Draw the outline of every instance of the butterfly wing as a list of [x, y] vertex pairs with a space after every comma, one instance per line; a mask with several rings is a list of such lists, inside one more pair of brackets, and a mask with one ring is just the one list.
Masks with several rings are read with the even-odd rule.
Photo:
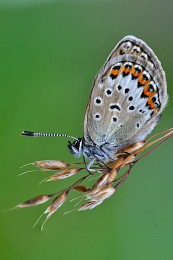
[[126, 36], [117, 44], [107, 59], [105, 63], [96, 77], [86, 111], [84, 123], [84, 138], [87, 143], [93, 144], [93, 143], [99, 146], [103, 144], [108, 143], [113, 146], [121, 147], [144, 139], [148, 133], [150, 133], [157, 123], [161, 113], [166, 105], [168, 97], [165, 75], [160, 62], [154, 53], [145, 42], [133, 36]]

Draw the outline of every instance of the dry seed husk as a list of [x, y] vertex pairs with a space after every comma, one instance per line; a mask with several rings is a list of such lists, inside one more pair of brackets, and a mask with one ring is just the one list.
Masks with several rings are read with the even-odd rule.
[[87, 187], [86, 186], [78, 185], [79, 186], [74, 186], [73, 189], [74, 190], [81, 192], [88, 192], [90, 189]]
[[90, 210], [94, 208], [102, 203], [102, 201], [91, 201], [93, 200], [89, 201], [86, 203], [82, 205], [81, 206], [78, 210], [80, 211], [89, 210], [90, 208]]
[[51, 195], [39, 195], [22, 203], [17, 205], [16, 207], [23, 208], [21, 207], [25, 207], [36, 206], [42, 204], [48, 201], [53, 195], [54, 194], [49, 194]]
[[66, 200], [67, 196], [67, 192], [64, 192], [62, 193], [56, 197], [50, 205], [45, 211], [44, 214], [48, 213], [47, 217], [49, 218], [52, 214], [53, 214], [63, 205]]
[[67, 178], [72, 176], [79, 172], [80, 171], [84, 169], [81, 168], [73, 168], [69, 169], [66, 169], [62, 171], [57, 173], [57, 174], [52, 175], [47, 181], [54, 181]]
[[41, 160], [43, 161], [38, 161], [34, 162], [34, 165], [42, 169], [53, 170], [58, 170], [67, 168], [67, 167], [71, 165], [67, 163], [62, 161], [56, 160]]

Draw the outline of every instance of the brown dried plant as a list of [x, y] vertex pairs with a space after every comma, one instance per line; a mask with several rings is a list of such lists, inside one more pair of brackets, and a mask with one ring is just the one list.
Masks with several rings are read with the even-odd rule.
[[[43, 215], [47, 215], [46, 219], [42, 225], [41, 230], [45, 223], [65, 202], [67, 198], [68, 194], [74, 190], [83, 193], [82, 199], [85, 201], [78, 209], [80, 211], [91, 209], [99, 205], [106, 199], [113, 195], [118, 188], [122, 185], [129, 175], [133, 166], [137, 164], [140, 160], [150, 153], [160, 145], [171, 137], [173, 136], [173, 128], [170, 128], [152, 136], [143, 141], [135, 143], [123, 149], [115, 154], [117, 160], [109, 162], [106, 164], [99, 163], [94, 165], [94, 167], [95, 173], [90, 173], [88, 173], [82, 177], [70, 186], [65, 189], [66, 190], [56, 192], [51, 194], [46, 194], [37, 196], [22, 203], [18, 204], [15, 208], [21, 208], [25, 207], [36, 206], [44, 203], [54, 197], [53, 201], [50, 204], [44, 212], [39, 218], [35, 224], [36, 224]], [[37, 161], [32, 164], [42, 170], [53, 172], [52, 176], [45, 179], [42, 181], [54, 181], [67, 178], [76, 174], [80, 174], [78, 173], [87, 169], [84, 167], [79, 166], [85, 163], [74, 163], [72, 164], [57, 160], [45, 160], [41, 161]], [[80, 184], [85, 180], [96, 173], [98, 173], [99, 177], [93, 186], [89, 187]], [[128, 168], [123, 175], [120, 172], [120, 170], [127, 166]], [[151, 150], [145, 151], [152, 146]], [[140, 157], [139, 155], [142, 153]], [[135, 157], [139, 156], [138, 158]]]

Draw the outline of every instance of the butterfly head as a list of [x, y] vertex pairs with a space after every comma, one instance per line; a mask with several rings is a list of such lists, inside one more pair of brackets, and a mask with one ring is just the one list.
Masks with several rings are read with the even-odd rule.
[[83, 142], [82, 138], [79, 138], [72, 143], [69, 141], [68, 140], [68, 145], [67, 145], [70, 151], [75, 157], [79, 158], [81, 155], [83, 151]]

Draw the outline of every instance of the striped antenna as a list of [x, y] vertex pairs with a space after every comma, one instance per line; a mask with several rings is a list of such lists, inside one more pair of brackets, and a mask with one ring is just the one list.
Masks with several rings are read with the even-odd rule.
[[54, 137], [64, 137], [71, 138], [77, 140], [79, 139], [72, 136], [64, 134], [48, 133], [43, 133], [28, 131], [24, 131], [20, 134], [23, 136], [39, 137], [45, 136]]

